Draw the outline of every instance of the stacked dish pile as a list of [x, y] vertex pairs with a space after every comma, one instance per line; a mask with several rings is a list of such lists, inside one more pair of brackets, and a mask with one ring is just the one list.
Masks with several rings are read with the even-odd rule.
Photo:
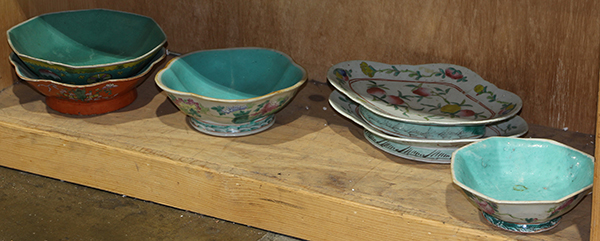
[[474, 72], [464, 67], [447, 64], [409, 65], [391, 65], [383, 63], [357, 60], [344, 62], [332, 66], [327, 73], [327, 79], [337, 89], [330, 94], [329, 101], [332, 107], [341, 114], [365, 128], [364, 135], [371, 144], [391, 154], [412, 160], [437, 163], [450, 163], [452, 153], [461, 146], [492, 136], [510, 136], [515, 137], [523, 135], [528, 131], [528, 124], [517, 114], [523, 106], [520, 97], [510, 92], [503, 90], [484, 80]]
[[125, 107], [137, 98], [135, 87], [149, 76], [153, 67], [165, 57], [165, 50], [163, 46], [166, 42], [166, 35], [153, 19], [140, 15], [104, 9], [87, 10], [60, 12], [37, 16], [15, 26], [7, 31], [8, 41], [13, 51], [10, 58], [18, 76], [45, 96], [47, 105], [51, 108], [62, 113], [83, 115], [102, 114]]

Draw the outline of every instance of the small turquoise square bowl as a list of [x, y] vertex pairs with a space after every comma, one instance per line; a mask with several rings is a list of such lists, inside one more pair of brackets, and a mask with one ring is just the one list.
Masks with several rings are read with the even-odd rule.
[[166, 35], [154, 20], [145, 16], [124, 12], [102, 9], [91, 9], [50, 13], [32, 18], [13, 27], [7, 31], [8, 42], [16, 55], [37, 75], [43, 78], [67, 84], [84, 85], [96, 83], [111, 79], [119, 79], [131, 77], [148, 65], [166, 42]]
[[552, 140], [542, 139], [525, 139], [502, 137], [492, 137], [463, 147], [455, 151], [451, 158], [451, 169], [453, 182], [462, 189], [470, 202], [480, 209], [482, 215], [490, 224], [509, 231], [523, 233], [535, 233], [545, 231], [555, 227], [563, 215], [572, 209], [591, 191], [594, 173], [594, 157], [573, 148]]
[[161, 88], [178, 108], [189, 117], [188, 121], [197, 131], [216, 136], [244, 136], [264, 131], [273, 125], [276, 113], [290, 102], [307, 78], [307, 73], [302, 67], [294, 62], [288, 55], [276, 50], [264, 48], [228, 48], [221, 49], [197, 51], [172, 59], [155, 77], [156, 84]]

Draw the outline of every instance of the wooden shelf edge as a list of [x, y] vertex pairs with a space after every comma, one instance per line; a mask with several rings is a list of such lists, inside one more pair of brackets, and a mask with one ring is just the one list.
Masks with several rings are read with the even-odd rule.
[[[593, 199], [591, 219], [590, 241], [591, 240], [595, 241], [600, 240], [600, 200], [600, 181], [600, 165], [597, 165], [597, 161], [600, 154], [600, 105], [597, 101], [596, 106], [597, 113], [596, 114], [596, 126], [595, 147], [595, 151], [594, 155], [596, 158], [596, 164], [594, 167], [594, 178], [592, 199]], [[598, 99], [600, 102], [600, 88], [598, 94]]]
[[110, 146], [71, 136], [38, 130], [0, 121], [0, 135], [4, 140], [0, 150], [3, 154], [0, 158], [0, 165], [45, 176], [146, 200], [272, 231], [306, 239], [328, 239], [348, 240], [369, 238], [375, 240], [383, 240], [402, 237], [433, 239], [504, 239], [479, 230], [460, 227], [391, 210], [387, 210], [321, 194], [295, 187], [291, 187], [221, 172], [170, 160], [166, 158]]

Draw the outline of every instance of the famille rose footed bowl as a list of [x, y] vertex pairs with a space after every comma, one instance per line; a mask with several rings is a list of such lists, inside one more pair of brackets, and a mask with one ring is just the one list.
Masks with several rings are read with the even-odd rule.
[[469, 201], [481, 210], [481, 215], [491, 224], [505, 230], [522, 233], [535, 233], [548, 230], [556, 226], [564, 214], [572, 209], [591, 191], [594, 173], [594, 157], [555, 141], [543, 139], [523, 139], [503, 137], [492, 137], [463, 147], [455, 151], [452, 156], [451, 167], [453, 182], [463, 190]]
[[[481, 140], [477, 138], [469, 139], [442, 140], [420, 139], [401, 137], [389, 135], [368, 124], [365, 120], [361, 118], [359, 113], [360, 105], [339, 92], [335, 90], [329, 95], [329, 102], [333, 109], [345, 117], [364, 128], [364, 136], [372, 145], [392, 155], [411, 160], [430, 163], [446, 164], [450, 163], [452, 153], [462, 146]], [[509, 119], [485, 126], [485, 134], [480, 138], [485, 138], [497, 136], [518, 137], [524, 135], [530, 129], [527, 123], [524, 119], [517, 115]]]
[[52, 109], [65, 114], [80, 115], [93, 115], [106, 113], [120, 109], [130, 104], [136, 99], [137, 95], [136, 87], [151, 75], [153, 67], [164, 59], [166, 50], [163, 47], [151, 60], [145, 67], [132, 77], [119, 79], [111, 79], [101, 82], [85, 85], [73, 85], [41, 78], [30, 70], [13, 52], [10, 56], [10, 62], [14, 65], [17, 76], [46, 97], [46, 104]]
[[152, 61], [155, 56], [166, 42], [166, 35], [153, 19], [140, 15], [117, 11], [102, 9], [83, 10], [59, 12], [42, 15], [32, 18], [13, 27], [7, 31], [8, 42], [16, 55], [37, 75], [43, 78], [74, 85], [86, 85], [104, 81], [110, 79], [117, 79], [128, 78], [135, 75]]
[[174, 58], [161, 70], [157, 74], [155, 80], [158, 85], [178, 108], [188, 116], [189, 123], [197, 130], [203, 133], [218, 136], [244, 136], [264, 131], [273, 125], [276, 112], [283, 108], [294, 96], [307, 79], [307, 72], [292, 60], [289, 56], [277, 50], [262, 48], [234, 48], [207, 50], [194, 52]]
[[426, 125], [459, 126], [482, 126], [508, 119], [516, 115], [522, 107], [522, 101], [519, 96], [512, 93], [498, 88], [494, 85], [484, 80], [474, 72], [464, 67], [450, 64], [404, 65], [393, 65], [369, 61], [356, 60], [336, 64], [329, 69], [327, 75], [328, 80], [336, 89], [375, 114], [389, 119], [407, 123]]

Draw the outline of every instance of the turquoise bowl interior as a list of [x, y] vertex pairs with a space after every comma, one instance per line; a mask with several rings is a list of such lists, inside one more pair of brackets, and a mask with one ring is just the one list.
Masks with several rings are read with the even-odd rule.
[[17, 55], [73, 66], [91, 66], [111, 64], [136, 59], [161, 46], [166, 40], [166, 36], [158, 25], [150, 18], [139, 15], [116, 11], [100, 9], [72, 11], [53, 13], [39, 16], [31, 19], [14, 27], [7, 32], [9, 42]]
[[291, 87], [301, 81], [305, 75], [305, 71], [293, 62], [291, 58], [281, 52], [269, 49], [259, 48], [234, 48], [230, 49], [224, 49], [200, 51], [188, 54], [172, 60], [170, 64], [162, 73], [161, 81], [164, 86], [176, 91], [193, 94], [213, 99], [228, 100], [237, 100], [254, 98]]
[[556, 201], [577, 193], [590, 186], [593, 182], [594, 158], [584, 153], [554, 141], [539, 139], [524, 139], [501, 137], [494, 137], [480, 141], [457, 150], [453, 153], [452, 168], [453, 176], [459, 184], [488, 197], [500, 201]]

